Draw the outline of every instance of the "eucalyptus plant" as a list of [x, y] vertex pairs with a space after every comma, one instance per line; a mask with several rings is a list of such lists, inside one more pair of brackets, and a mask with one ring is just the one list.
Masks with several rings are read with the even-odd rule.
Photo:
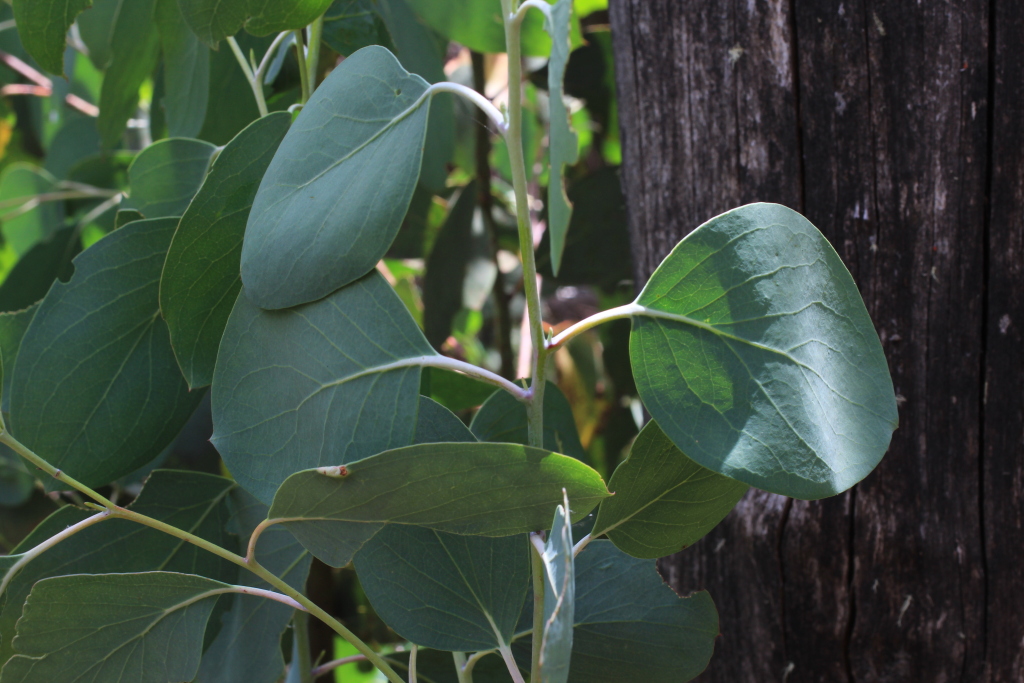
[[[138, 103], [138, 89], [161, 59], [168, 128], [180, 135], [145, 146], [128, 167], [129, 195], [96, 197], [92, 214], [116, 210], [116, 227], [77, 256], [71, 278], [50, 277], [40, 302], [0, 317], [4, 416], [0, 441], [35, 469], [48, 491], [73, 491], [81, 499], [46, 518], [0, 564], [0, 683], [86, 680], [96, 683], [277, 680], [284, 672], [280, 634], [294, 624], [288, 681], [308, 681], [331, 667], [310, 661], [305, 635], [307, 614], [325, 623], [391, 681], [681, 682], [705, 670], [719, 632], [718, 614], [706, 591], [680, 598], [658, 578], [654, 560], [695, 543], [723, 519], [751, 487], [810, 501], [839, 494], [866, 477], [882, 458], [897, 423], [896, 400], [883, 351], [853, 279], [822, 233], [783, 205], [753, 204], [729, 211], [696, 228], [669, 254], [635, 298], [552, 333], [543, 320], [524, 129], [523, 53], [548, 55], [549, 112], [545, 268], [557, 276], [576, 225], [563, 177], [580, 150], [562, 91], [575, 29], [572, 0], [441, 3], [434, 0], [136, 1], [122, 4], [85, 0], [14, 0], [14, 19], [28, 55], [44, 70], [63, 75], [69, 40], [87, 40], [90, 60], [104, 62], [97, 142], [109, 150], [121, 139]], [[445, 186], [435, 157], [452, 144], [452, 95], [475, 107], [506, 148], [525, 302], [529, 379], [519, 380], [438, 352], [378, 266], [396, 240], [421, 185]], [[583, 459], [578, 437], [561, 429], [570, 406], [551, 382], [553, 354], [600, 324], [630, 320], [629, 355], [637, 391], [650, 418], [608, 481]], [[508, 52], [508, 98], [501, 110], [474, 88], [408, 71], [412, 41], [397, 41], [404, 16], [481, 52]], [[307, 596], [303, 586], [312, 557], [336, 568], [352, 565], [375, 612], [409, 645], [402, 651], [378, 652]], [[230, 477], [157, 468], [130, 506], [99, 492], [155, 461], [193, 413], [209, 386], [215, 445]], [[220, 145], [198, 139], [210, 89], [191, 87], [218, 53], [237, 60], [258, 117]], [[462, 375], [466, 391], [488, 396], [469, 423], [420, 392], [428, 372]], [[266, 84], [294, 47], [302, 87], [286, 111], [267, 95]], [[321, 82], [320, 41], [361, 42]], [[246, 54], [241, 28], [268, 41]], [[116, 30], [121, 24], [154, 32], [149, 38]], [[382, 25], [400, 45], [381, 46]], [[108, 42], [94, 38], [105, 20]]]

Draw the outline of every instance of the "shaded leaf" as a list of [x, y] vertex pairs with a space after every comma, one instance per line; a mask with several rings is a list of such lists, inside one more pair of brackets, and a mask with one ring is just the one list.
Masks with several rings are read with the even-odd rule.
[[159, 53], [159, 38], [155, 18], [155, 0], [135, 0], [121, 4], [112, 29], [110, 46], [111, 60], [103, 79], [97, 128], [105, 149], [112, 149], [118, 144], [130, 118], [135, 114], [139, 99], [139, 89], [155, 68]]
[[[427, 25], [450, 39], [478, 52], [489, 53], [506, 52], [504, 28], [500, 0], [468, 0], [458, 3], [437, 2], [433, 0], [406, 0]], [[548, 56], [552, 44], [543, 31], [543, 17], [535, 10], [526, 14], [521, 31], [522, 53], [529, 56]]]
[[412, 444], [455, 442], [476, 442], [476, 438], [456, 415], [440, 404], [421, 395], [419, 403], [416, 426]]
[[168, 251], [161, 278], [160, 290], [161, 310], [166, 321], [177, 360], [190, 386], [194, 388], [211, 384], [217, 351], [228, 318], [240, 289], [239, 262], [246, 221], [260, 181], [291, 122], [291, 115], [281, 112], [259, 119], [240, 133], [220, 152], [196, 196], [182, 217]]
[[[242, 71], [231, 49], [226, 46], [210, 53], [209, 102], [230, 102], [231, 106], [208, 106], [203, 128], [197, 137], [218, 145], [225, 145], [247, 126], [261, 117], [249, 82]], [[271, 40], [254, 38], [242, 32], [236, 37], [243, 54], [263, 54]]]
[[[417, 683], [462, 683], [458, 677], [451, 652], [420, 648], [417, 659]], [[473, 683], [509, 683], [510, 679], [506, 666], [497, 653], [480, 658], [473, 668]], [[401, 675], [408, 671], [409, 652], [395, 653], [385, 655], [385, 660]]]
[[210, 69], [210, 51], [188, 27], [179, 9], [177, 0], [157, 0], [156, 18], [164, 57], [164, 81], [165, 91], [164, 104], [169, 136], [189, 138], [200, 134], [207, 112]]
[[585, 516], [607, 493], [600, 476], [590, 468], [567, 456], [512, 444], [447, 443], [418, 445], [392, 450], [346, 465], [344, 471], [337, 467], [303, 471], [289, 477], [276, 495], [269, 517], [283, 522], [316, 557], [333, 566], [344, 566], [364, 543], [388, 524], [409, 524], [451, 533], [499, 537], [544, 528], [548, 522], [550, 511], [560, 498], [564, 487], [577, 503], [577, 517]]
[[67, 284], [56, 282], [45, 297], [23, 339], [11, 386], [11, 430], [20, 440], [46, 460], [90, 486], [99, 486], [129, 473], [153, 459], [173, 439], [197, 406], [201, 393], [189, 394], [173, 356], [165, 323], [159, 315], [158, 298], [159, 275], [177, 219], [160, 219], [135, 222], [106, 236], [75, 259], [75, 273]]
[[573, 630], [575, 607], [575, 578], [572, 525], [569, 515], [569, 498], [565, 496], [562, 504], [557, 507], [549, 536], [542, 557], [544, 568], [544, 627], [540, 652], [541, 680], [545, 683], [564, 683], [568, 680], [573, 644]]
[[569, 114], [563, 99], [563, 82], [571, 48], [569, 30], [573, 0], [558, 0], [551, 8], [545, 27], [552, 38], [552, 47], [548, 70], [548, 78], [550, 117], [549, 141], [550, 173], [547, 209], [551, 251], [552, 272], [557, 276], [559, 271], [572, 211], [572, 207], [566, 195], [562, 173], [565, 165], [577, 163], [578, 157], [578, 139], [570, 124]]
[[34, 305], [26, 309], [15, 312], [0, 313], [0, 374], [2, 378], [0, 396], [0, 409], [5, 414], [9, 412], [10, 385], [13, 375], [13, 370], [22, 339], [38, 308]]
[[[223, 598], [231, 601], [221, 619], [220, 629], [216, 637], [205, 651], [194, 683], [276, 683], [284, 673], [284, 663], [279, 642], [295, 611], [287, 606], [270, 600], [257, 600], [241, 594]], [[312, 558], [286, 529], [277, 525], [261, 533], [256, 557], [261, 566], [284, 580], [295, 589], [303, 592]], [[228, 499], [232, 512], [228, 527], [234, 529], [242, 543], [246, 543], [256, 526], [266, 518], [268, 508], [239, 487], [230, 492]], [[234, 584], [266, 589], [273, 588], [245, 569], [238, 568]]]
[[[197, 573], [223, 581], [233, 581], [239, 572], [237, 567], [205, 551], [157, 530], [124, 519], [109, 519], [82, 530], [40, 555], [21, 570], [10, 583], [0, 616], [0, 658], [7, 660], [12, 654], [11, 641], [26, 598], [32, 586], [41, 579], [68, 574], [99, 574], [113, 572], [141, 572], [162, 570]], [[227, 523], [229, 518], [228, 497], [235, 485], [228, 479], [200, 473], [156, 470], [129, 509], [174, 526], [229, 549], [237, 548], [237, 539], [228, 534]], [[52, 514], [14, 549], [14, 553], [23, 553], [68, 527], [90, 516], [93, 512], [66, 505]]]
[[244, 292], [239, 295], [221, 341], [213, 384], [214, 443], [238, 482], [257, 497], [268, 503], [285, 478], [298, 470], [325, 465], [339, 465], [412, 442], [420, 380], [419, 358], [435, 355], [397, 295], [376, 271], [320, 301], [284, 311], [264, 311], [250, 303]]
[[48, 238], [62, 226], [64, 215], [61, 202], [51, 201], [43, 202], [34, 208], [28, 202], [37, 196], [58, 191], [56, 179], [45, 170], [25, 163], [14, 163], [4, 169], [0, 179], [0, 199], [6, 206], [0, 213], [3, 219], [1, 228], [4, 244], [10, 246], [17, 255], [25, 254], [38, 242]]
[[68, 179], [73, 168], [83, 161], [101, 154], [101, 143], [96, 126], [96, 119], [84, 117], [70, 120], [58, 131], [51, 142], [44, 164], [44, 169], [58, 179]]
[[718, 524], [739, 501], [748, 489], [747, 485], [708, 470], [688, 458], [667, 438], [655, 421], [647, 424], [633, 443], [629, 455], [615, 471], [608, 485], [615, 494], [600, 505], [592, 534], [595, 538], [605, 535], [620, 549], [634, 557], [656, 559], [673, 553], [696, 542]]
[[[228, 588], [225, 584], [199, 576], [164, 572], [136, 574], [76, 575], [45, 579], [34, 586], [25, 608], [25, 616], [19, 621], [16, 648], [19, 653], [4, 665], [0, 678], [1, 683], [27, 683], [31, 681], [83, 680], [85, 676], [99, 683], [176, 683], [193, 678], [199, 665], [204, 633], [218, 596]], [[72, 612], [67, 609], [69, 603], [76, 605]]]
[[250, 33], [260, 36], [303, 28], [319, 17], [332, 4], [329, 0], [178, 0], [183, 17], [201, 41], [214, 48], [220, 40], [235, 34], [244, 26]]
[[340, 55], [347, 56], [364, 47], [372, 45], [380, 45], [394, 51], [390, 36], [383, 21], [377, 12], [375, 0], [335, 0], [324, 16], [323, 41]]
[[751, 204], [716, 217], [687, 236], [660, 265], [634, 304], [630, 351], [638, 391], [648, 410], [675, 445], [704, 467], [765, 490], [806, 500], [838, 494], [864, 478], [882, 458], [897, 423], [895, 396], [881, 345], [853, 279], [827, 240], [806, 219], [788, 208], [771, 204]]
[[407, 73], [386, 49], [374, 46], [356, 52], [335, 69], [315, 92], [286, 135], [261, 184], [251, 211], [242, 251], [241, 271], [247, 297], [263, 308], [286, 308], [319, 299], [369, 272], [389, 248], [409, 205], [419, 172], [428, 112], [425, 80]]
[[[605, 168], [581, 178], [569, 187], [568, 198], [573, 207], [557, 281], [569, 285], [595, 285], [610, 292], [621, 283], [633, 279], [630, 239], [624, 199], [621, 188], [618, 168]], [[553, 276], [551, 268], [551, 235], [546, 230], [537, 251], [537, 271], [546, 276]]]
[[73, 272], [72, 258], [80, 252], [80, 241], [77, 232], [73, 227], [61, 229], [35, 245], [20, 259], [7, 275], [0, 287], [0, 311], [16, 311], [25, 309], [43, 298], [55, 280], [59, 278], [66, 281]]
[[[480, 408], [473, 418], [470, 428], [480, 441], [529, 444], [527, 407], [505, 391], [495, 391]], [[545, 389], [544, 414], [544, 448], [567, 455], [585, 462], [588, 458], [580, 440], [570, 404], [557, 385], [549, 381]]]
[[129, 168], [128, 173], [131, 189], [129, 198], [122, 204], [126, 208], [135, 209], [149, 219], [177, 216], [181, 216], [203, 183], [216, 147], [208, 142], [182, 138], [171, 138], [159, 141], [147, 147], [137, 156]]
[[570, 683], [589, 683], [600, 680], [615, 681], [634, 680], [638, 671], [642, 671], [644, 683], [682, 683], [693, 679], [705, 669], [714, 649], [714, 642], [718, 634], [718, 615], [710, 596], [703, 591], [681, 599], [662, 581], [654, 560], [638, 560], [623, 554], [607, 541], [597, 541], [590, 544], [576, 559], [576, 605], [572, 655], [569, 679]]
[[64, 55], [66, 44], [65, 37], [77, 15], [92, 6], [92, 0], [14, 0], [13, 4], [14, 16], [21, 41], [25, 49], [43, 69], [58, 75], [64, 76]]
[[113, 30], [116, 24], [117, 15], [121, 10], [123, 4], [122, 0], [93, 0], [91, 9], [78, 17], [77, 21], [79, 32], [83, 42], [87, 47], [90, 60], [97, 69], [102, 70], [108, 66], [111, 60], [111, 43]]
[[497, 275], [497, 268], [491, 256], [491, 242], [477, 207], [476, 183], [472, 182], [462, 189], [436, 239], [427, 261], [423, 282], [424, 332], [427, 340], [439, 350], [450, 334], [456, 314], [464, 307], [479, 310], [490, 293]]

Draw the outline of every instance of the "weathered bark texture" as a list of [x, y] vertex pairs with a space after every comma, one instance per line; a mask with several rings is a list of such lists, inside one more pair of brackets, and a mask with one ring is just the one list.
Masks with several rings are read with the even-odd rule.
[[801, 211], [829, 237], [859, 284], [887, 354], [900, 404], [900, 425], [885, 461], [867, 480], [839, 498], [810, 503], [752, 491], [723, 524], [699, 544], [662, 563], [664, 573], [678, 590], [710, 589], [720, 609], [722, 636], [704, 682], [1024, 682], [1024, 269], [1024, 3], [1008, 0], [748, 0], [714, 3], [680, 0], [611, 0], [626, 189], [638, 277], [642, 283], [676, 242], [705, 219], [754, 200], [780, 202]]

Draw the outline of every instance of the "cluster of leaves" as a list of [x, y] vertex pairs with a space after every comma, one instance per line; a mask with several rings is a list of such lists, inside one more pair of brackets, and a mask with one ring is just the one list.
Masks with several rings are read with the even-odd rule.
[[[57, 680], [274, 683], [287, 674], [289, 681], [312, 681], [303, 611], [327, 622], [393, 681], [687, 681], [705, 669], [720, 628], [708, 593], [679, 598], [660, 581], [653, 560], [699, 541], [753, 487], [810, 500], [840, 493], [870, 473], [885, 452], [896, 421], [895, 400], [883, 353], [853, 280], [822, 234], [784, 206], [752, 205], [716, 217], [681, 241], [634, 300], [622, 199], [605, 8], [597, 0], [437, 2], [433, 0], [13, 0], [14, 31], [0, 32], [5, 86], [32, 80], [46, 97], [16, 97], [0, 129], [11, 143], [0, 179], [2, 412], [0, 502], [27, 518], [0, 561], [0, 683]], [[334, 568], [352, 566], [371, 608], [407, 650], [370, 648], [303, 594], [313, 558]], [[187, 447], [212, 419], [214, 451]], [[523, 55], [548, 57], [545, 68], [520, 78]], [[507, 114], [484, 99], [505, 89]], [[534, 226], [546, 227], [534, 254]], [[636, 431], [644, 407], [654, 419]], [[21, 457], [40, 469], [42, 487]]]

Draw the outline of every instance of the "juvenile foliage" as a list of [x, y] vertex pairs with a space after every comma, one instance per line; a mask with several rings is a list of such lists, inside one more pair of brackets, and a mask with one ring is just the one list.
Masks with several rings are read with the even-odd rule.
[[[0, 528], [0, 683], [88, 680], [92, 683], [306, 683], [344, 663], [311, 654], [306, 619], [320, 620], [392, 683], [688, 681], [706, 668], [719, 632], [718, 614], [707, 592], [680, 598], [659, 578], [654, 560], [700, 541], [752, 487], [808, 500], [841, 493], [867, 476], [883, 456], [897, 422], [896, 401], [882, 349], [854, 281], [824, 236], [798, 213], [771, 203], [739, 207], [694, 229], [634, 297], [610, 81], [590, 66], [607, 51], [608, 38], [590, 21], [586, 48], [574, 8], [604, 5], [567, 0], [334, 0], [93, 0], [16, 0], [0, 20], [14, 19], [18, 32], [0, 32], [6, 63], [42, 88], [40, 68], [56, 76], [40, 106], [16, 108], [14, 141], [46, 161], [6, 165], [0, 177], [0, 503], [31, 523]], [[343, 621], [309, 598], [305, 583], [316, 558], [359, 585], [346, 595], [360, 605]], [[523, 75], [523, 55], [547, 57], [546, 71]], [[501, 90], [503, 110], [487, 98]]]

